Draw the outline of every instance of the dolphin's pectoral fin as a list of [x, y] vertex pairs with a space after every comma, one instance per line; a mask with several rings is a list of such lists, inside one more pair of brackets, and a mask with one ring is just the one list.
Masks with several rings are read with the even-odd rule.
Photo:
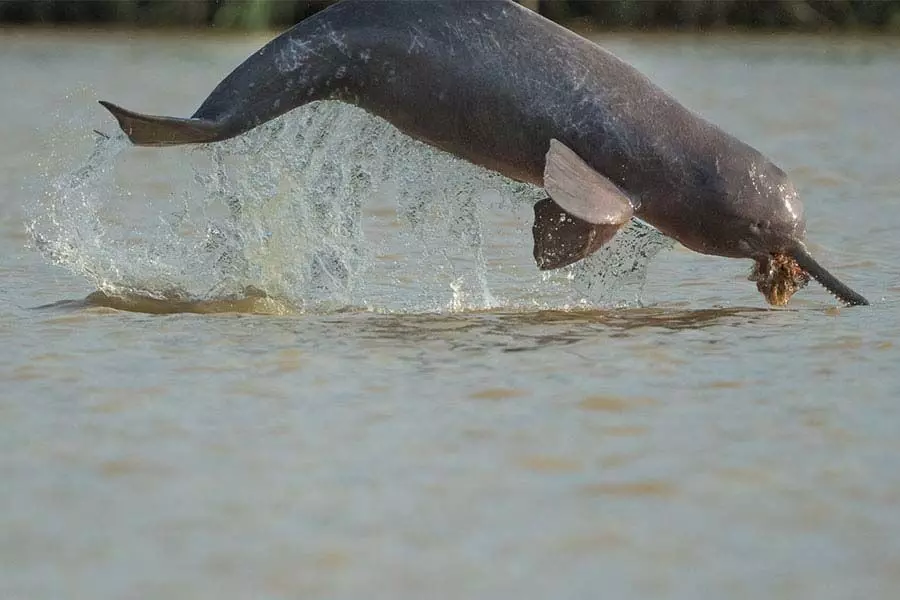
[[590, 224], [621, 226], [630, 220], [634, 213], [634, 208], [631, 201], [615, 184], [592, 168], [572, 150], [557, 140], [552, 139], [546, 158], [544, 173], [544, 188], [553, 200], [568, 213]]
[[596, 225], [569, 214], [548, 197], [534, 204], [535, 218], [533, 228], [534, 245], [533, 254], [538, 267], [542, 270], [558, 269], [574, 263], [590, 255], [611, 239], [622, 225]]
[[546, 156], [544, 175], [544, 186], [550, 197], [536, 203], [534, 207], [535, 219], [533, 228], [534, 244], [534, 257], [540, 269], [547, 270], [565, 267], [590, 255], [610, 240], [622, 226], [629, 222], [634, 213], [633, 205], [627, 196], [613, 183], [589, 166], [572, 150], [553, 138]]

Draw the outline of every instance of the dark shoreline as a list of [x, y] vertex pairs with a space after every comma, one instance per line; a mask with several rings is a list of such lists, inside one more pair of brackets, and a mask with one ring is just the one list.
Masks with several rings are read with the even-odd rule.
[[[900, 0], [706, 0], [684, 1], [658, 0], [520, 0], [526, 5], [559, 22], [596, 30], [623, 31], [683, 31], [692, 32], [753, 31], [760, 32], [783, 31], [818, 33], [853, 32], [900, 33]], [[285, 28], [331, 4], [326, 0], [0, 0], [0, 25], [39, 25], [149, 28], [168, 27], [207, 28], [244, 31]]]

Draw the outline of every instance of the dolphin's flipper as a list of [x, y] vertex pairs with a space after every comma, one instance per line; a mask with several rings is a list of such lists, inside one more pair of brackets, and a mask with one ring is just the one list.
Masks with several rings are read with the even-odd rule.
[[591, 224], [621, 226], [627, 223], [634, 214], [634, 208], [628, 197], [613, 183], [588, 165], [572, 150], [557, 140], [552, 139], [546, 158], [544, 173], [544, 188], [557, 205], [571, 215]]
[[551, 198], [545, 198], [534, 205], [534, 222], [533, 229], [534, 245], [533, 254], [538, 267], [542, 270], [558, 269], [574, 263], [590, 255], [611, 239], [622, 225], [598, 225], [592, 224], [569, 214], [561, 208]]
[[584, 162], [575, 152], [557, 140], [553, 139], [546, 157], [544, 173], [544, 186], [550, 197], [536, 203], [534, 207], [535, 219], [533, 227], [534, 247], [534, 257], [539, 268], [543, 270], [557, 269], [574, 263], [590, 255], [610, 240], [633, 216], [634, 209], [629, 198], [611, 182]]
[[216, 122], [198, 119], [188, 119], [140, 114], [122, 108], [114, 104], [104, 101], [99, 102], [114, 115], [123, 131], [135, 145], [144, 146], [166, 146], [197, 143], [206, 143], [225, 139], [230, 136], [224, 133], [222, 127]]

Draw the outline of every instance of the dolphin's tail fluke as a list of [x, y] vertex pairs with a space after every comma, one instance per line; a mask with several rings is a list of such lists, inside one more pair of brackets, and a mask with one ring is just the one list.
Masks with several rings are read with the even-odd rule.
[[222, 125], [216, 122], [202, 119], [190, 119], [148, 115], [132, 112], [105, 101], [100, 101], [101, 105], [111, 112], [118, 122], [123, 131], [135, 145], [144, 146], [167, 146], [211, 142], [223, 140], [231, 136]]

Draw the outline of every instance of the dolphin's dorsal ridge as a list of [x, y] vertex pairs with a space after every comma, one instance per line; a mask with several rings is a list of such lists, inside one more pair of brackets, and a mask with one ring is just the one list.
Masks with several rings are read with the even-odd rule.
[[544, 174], [544, 188], [557, 205], [570, 214], [588, 223], [598, 225], [615, 225], [620, 226], [628, 222], [634, 214], [634, 209], [630, 200], [614, 183], [592, 168], [571, 149], [557, 139], [552, 139], [547, 153]]

